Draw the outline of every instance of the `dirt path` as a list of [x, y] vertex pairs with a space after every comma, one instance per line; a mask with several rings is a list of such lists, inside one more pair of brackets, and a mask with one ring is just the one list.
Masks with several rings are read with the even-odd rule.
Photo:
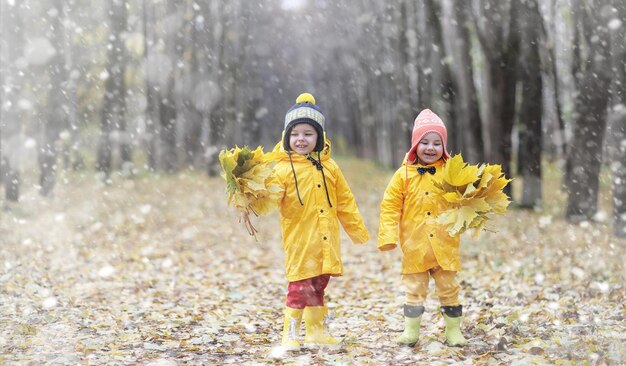
[[[426, 305], [421, 341], [415, 349], [399, 348], [392, 342], [402, 329], [403, 292], [399, 274], [400, 251], [378, 253], [373, 239], [364, 245], [352, 245], [343, 234], [344, 277], [331, 279], [327, 299], [335, 318], [331, 324], [332, 333], [345, 339], [340, 350], [307, 350], [282, 356], [277, 348], [286, 286], [277, 215], [255, 220], [260, 231], [259, 244], [249, 237], [233, 209], [226, 206], [223, 181], [192, 172], [157, 178], [116, 179], [108, 186], [97, 184], [90, 178], [71, 177], [74, 183], [58, 185], [55, 199], [44, 200], [27, 191], [19, 205], [6, 206], [0, 215], [0, 364], [143, 364], [164, 365], [187, 364], [344, 364], [353, 365], [406, 364], [488, 365], [511, 364], [622, 364], [626, 362], [624, 265], [626, 244], [610, 237], [608, 228], [598, 224], [572, 226], [546, 214], [515, 211], [493, 221], [490, 232], [475, 239], [463, 237], [462, 293], [466, 319], [462, 328], [471, 344], [464, 348], [449, 348], [442, 343], [443, 326], [433, 288]], [[346, 173], [373, 238], [378, 224], [378, 203], [390, 174], [362, 162], [342, 161]]]

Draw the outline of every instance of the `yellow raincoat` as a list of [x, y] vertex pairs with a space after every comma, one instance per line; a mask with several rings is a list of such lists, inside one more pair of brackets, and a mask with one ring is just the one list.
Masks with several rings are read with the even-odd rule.
[[[291, 164], [288, 153], [282, 148], [282, 143], [277, 144], [273, 151], [277, 154], [277, 162], [274, 168], [275, 182], [284, 189], [282, 198], [279, 202], [281, 227], [285, 257], [285, 270], [288, 281], [292, 282], [325, 274], [340, 276], [344, 272], [340, 256], [339, 222], [355, 244], [367, 242], [369, 234], [364, 224], [352, 193], [339, 167], [330, 157], [330, 144], [327, 140], [325, 148], [320, 155], [328, 193], [327, 199], [322, 173], [305, 156], [294, 153], [291, 154]], [[299, 194], [303, 204], [299, 202], [294, 176], [295, 172]], [[314, 152], [310, 154], [317, 160], [318, 154]], [[332, 206], [329, 206], [328, 197]]]
[[[421, 165], [406, 164], [406, 156], [403, 165], [395, 173], [387, 187], [381, 204], [380, 223], [378, 238], [378, 248], [382, 251], [394, 249], [399, 240], [402, 251], [402, 274], [408, 274], [417, 273], [426, 271], [438, 265], [445, 270], [458, 272], [461, 268], [459, 246], [459, 236], [452, 237], [446, 232], [445, 227], [436, 223], [434, 218], [446, 208], [439, 207], [432, 193], [434, 188], [433, 183], [437, 175], [441, 173], [444, 162], [440, 160], [429, 166], [437, 167], [435, 175], [429, 173], [419, 174], [416, 168]], [[431, 247], [435, 257], [428, 255]]]

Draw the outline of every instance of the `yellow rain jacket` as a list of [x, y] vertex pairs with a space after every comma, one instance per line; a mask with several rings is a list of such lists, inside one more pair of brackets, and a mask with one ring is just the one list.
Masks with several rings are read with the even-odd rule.
[[[325, 148], [320, 155], [328, 193], [327, 199], [322, 173], [306, 156], [291, 152], [291, 163], [289, 156], [280, 143], [273, 149], [278, 158], [274, 170], [274, 180], [284, 189], [282, 198], [278, 203], [280, 210], [280, 220], [285, 256], [285, 270], [288, 281], [292, 282], [325, 274], [340, 276], [343, 272], [340, 249], [339, 222], [355, 244], [367, 242], [369, 234], [364, 224], [352, 193], [339, 167], [330, 157], [330, 144], [327, 140]], [[296, 178], [300, 198], [303, 204], [300, 203], [296, 190]], [[317, 160], [318, 154], [314, 152], [310, 154]], [[328, 197], [332, 206], [329, 205]]]
[[[434, 166], [437, 170], [434, 175], [427, 172], [422, 175], [418, 173], [417, 167], [424, 167], [420, 165], [407, 164], [406, 156], [403, 165], [395, 173], [387, 187], [381, 204], [380, 223], [378, 238], [378, 248], [382, 251], [394, 249], [399, 241], [402, 252], [402, 274], [408, 274], [417, 273], [426, 271], [438, 265], [445, 270], [456, 271], [461, 270], [459, 246], [459, 236], [452, 237], [446, 232], [445, 227], [436, 223], [435, 218], [446, 207], [439, 207], [433, 193], [433, 182], [440, 173], [444, 163], [441, 159], [428, 167]], [[427, 255], [431, 247], [434, 254], [435, 259]]]

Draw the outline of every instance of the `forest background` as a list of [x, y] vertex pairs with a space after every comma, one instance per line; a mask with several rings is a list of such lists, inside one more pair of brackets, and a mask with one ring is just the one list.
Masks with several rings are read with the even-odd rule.
[[[340, 1], [308, 0], [112, 1], [99, 5], [85, 0], [1, 1], [0, 6], [0, 174], [2, 185], [0, 224], [2, 310], [0, 344], [5, 360], [109, 360], [117, 355], [128, 362], [189, 357], [190, 363], [214, 353], [224, 363], [232, 349], [243, 348], [234, 358], [263, 359], [277, 329], [257, 315], [243, 327], [230, 317], [245, 311], [233, 305], [245, 292], [248, 272], [274, 267], [267, 279], [275, 298], [281, 296], [279, 237], [265, 229], [266, 244], [256, 248], [225, 206], [216, 154], [222, 149], [240, 145], [272, 147], [280, 137], [284, 114], [301, 91], [313, 92], [325, 115], [333, 150], [347, 171], [371, 232], [377, 231], [377, 204], [389, 175], [408, 149], [413, 119], [422, 108], [430, 108], [442, 117], [449, 128], [448, 151], [462, 154], [469, 161], [501, 164], [512, 181], [512, 212], [476, 241], [467, 237], [469, 294], [476, 290], [473, 336], [477, 341], [473, 348], [455, 353], [438, 348], [434, 327], [425, 357], [453, 357], [457, 362], [532, 358], [618, 364], [625, 352], [609, 339], [623, 339], [624, 253], [626, 226], [626, 3], [620, 0], [512, 0]], [[349, 249], [347, 255], [355, 255], [355, 272], [380, 284], [371, 269], [395, 271], [397, 258]], [[151, 322], [137, 322], [146, 311], [137, 297], [149, 294], [151, 308], [168, 307], [154, 312], [154, 323], [164, 320], [158, 315], [178, 313], [183, 325], [166, 319], [167, 333], [150, 334]], [[185, 302], [177, 281], [158, 280], [168, 271], [217, 297]], [[338, 297], [337, 313], [361, 324], [348, 305], [358, 305], [361, 294], [376, 294], [344, 283], [346, 301]], [[383, 360], [422, 357], [404, 352], [379, 353], [371, 343], [357, 344], [347, 354]], [[111, 300], [103, 291], [109, 287], [131, 291], [124, 311], [112, 313], [104, 304]], [[381, 319], [368, 312], [379, 323], [377, 338], [400, 326], [397, 318]], [[62, 346], [49, 340], [70, 329], [76, 340]], [[324, 362], [347, 356], [343, 353], [327, 355], [307, 354], [297, 356]], [[506, 287], [499, 296], [482, 278], [498, 278]], [[195, 262], [191, 249], [213, 257], [218, 263]], [[556, 350], [544, 342], [573, 336]], [[90, 317], [107, 319], [112, 323], [101, 329]], [[277, 307], [254, 311], [276, 317]], [[531, 329], [534, 338], [523, 342], [519, 335]], [[266, 256], [267, 264], [249, 258], [254, 253]], [[214, 283], [215, 270], [231, 275]], [[233, 258], [250, 262], [236, 271]], [[255, 339], [258, 328], [269, 337]], [[175, 289], [179, 300], [168, 298]], [[224, 245], [238, 248], [230, 254]]]

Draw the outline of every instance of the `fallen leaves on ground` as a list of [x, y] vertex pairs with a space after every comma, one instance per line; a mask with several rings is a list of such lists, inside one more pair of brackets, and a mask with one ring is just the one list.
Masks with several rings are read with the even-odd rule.
[[[610, 228], [601, 223], [567, 224], [554, 213], [510, 210], [490, 223], [490, 231], [475, 238], [462, 236], [462, 270], [459, 275], [465, 320], [461, 326], [470, 345], [453, 349], [443, 344], [443, 326], [432, 282], [417, 346], [413, 349], [398, 347], [394, 341], [403, 327], [402, 308], [404, 294], [400, 279], [400, 250], [379, 253], [373, 242], [353, 246], [343, 233], [344, 277], [331, 279], [326, 296], [334, 318], [330, 323], [332, 333], [345, 341], [340, 350], [309, 349], [294, 353], [280, 353], [279, 343], [286, 286], [277, 213], [256, 219], [261, 246], [239, 228], [237, 212], [223, 199], [224, 180], [189, 171], [167, 176], [142, 176], [131, 179], [114, 178], [111, 185], [101, 185], [87, 175], [62, 176], [53, 199], [43, 199], [26, 189], [20, 204], [4, 204], [0, 219], [0, 364], [90, 364], [199, 365], [203, 364], [374, 365], [386, 364], [411, 365], [616, 365], [625, 363], [624, 242], [610, 236]], [[379, 203], [391, 172], [378, 170], [374, 165], [355, 160], [339, 160], [372, 235], [377, 231]]]

